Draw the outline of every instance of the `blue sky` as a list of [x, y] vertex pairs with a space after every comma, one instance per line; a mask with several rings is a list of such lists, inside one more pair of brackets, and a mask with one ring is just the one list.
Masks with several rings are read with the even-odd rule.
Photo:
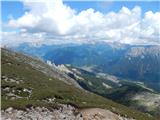
[[69, 2], [65, 2], [65, 3], [73, 8], [74, 8], [78, 11], [80, 11], [84, 9], [93, 8], [98, 11], [103, 12], [101, 13], [106, 13], [112, 11], [117, 12], [124, 6], [130, 9], [134, 8], [136, 6], [140, 6], [142, 10], [142, 13], [146, 12], [151, 10], [151, 11], [155, 12], [159, 10], [160, 10], [159, 6], [160, 4], [158, 1], [147, 2], [141, 1], [138, 2], [134, 1], [119, 1], [115, 2], [117, 1], [111, 1], [113, 2], [110, 1], [106, 2], [108, 1], [104, 1], [98, 2], [99, 1], [87, 2], [75, 2], [71, 1]]
[[138, 0], [138, 1], [108, 1], [85, 1], [72, 1], [52, 0], [45, 0], [40, 3], [36, 2], [33, 3], [25, 1], [20, 2], [12, 1], [2, 1], [2, 26], [3, 40], [3, 44], [9, 44], [11, 45], [16, 44], [20, 44], [24, 42], [35, 43], [47, 44], [60, 43], [69, 43], [67, 42], [76, 43], [97, 42], [101, 41], [106, 42], [118, 42], [128, 44], [156, 44], [160, 44], [160, 37], [159, 33], [160, 29], [160, 1], [155, 1], [148, 0], [148, 2]]
[[[150, 11], [155, 12], [160, 11], [160, 2], [158, 1], [147, 1], [149, 2], [141, 1], [138, 2], [134, 1], [129, 2], [125, 1], [114, 1], [110, 2], [100, 1], [102, 2], [94, 1], [86, 1], [88, 2], [80, 1], [65, 1], [64, 3], [66, 4], [77, 11], [78, 12], [85, 10], [89, 8], [92, 8], [105, 14], [106, 13], [112, 11], [117, 12], [124, 6], [130, 9], [134, 8], [136, 6], [140, 6], [142, 10], [142, 16], [143, 16], [145, 12]], [[15, 1], [2, 1], [2, 21], [4, 22], [8, 21], [9, 16], [13, 16], [15, 19], [23, 15], [26, 10], [21, 2]]]

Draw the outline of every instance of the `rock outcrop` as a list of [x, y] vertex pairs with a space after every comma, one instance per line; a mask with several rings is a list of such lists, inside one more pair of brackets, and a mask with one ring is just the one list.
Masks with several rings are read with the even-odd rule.
[[2, 110], [2, 120], [133, 120], [135, 119], [123, 117], [112, 112], [108, 110], [97, 108], [91, 108], [79, 110], [74, 107], [70, 105], [60, 105], [60, 108], [58, 109], [54, 109], [50, 110], [44, 107], [34, 107], [28, 108], [24, 111], [25, 110], [20, 110], [14, 109], [11, 107], [5, 110]]

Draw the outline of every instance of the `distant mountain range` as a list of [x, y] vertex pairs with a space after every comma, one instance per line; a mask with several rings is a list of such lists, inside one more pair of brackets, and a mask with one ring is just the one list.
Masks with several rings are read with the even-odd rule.
[[[71, 67], [72, 66], [59, 65], [57, 66], [49, 61], [46, 63], [34, 57], [27, 56], [23, 54], [15, 52], [5, 49], [1, 49], [2, 53], [2, 80], [1, 87], [2, 95], [1, 93], [2, 103], [2, 119], [29, 119], [49, 119], [53, 118], [58, 119], [69, 119], [73, 120], [76, 119], [78, 120], [85, 119], [85, 114], [87, 111], [90, 115], [87, 119], [101, 119], [101, 118], [113, 120], [121, 119], [124, 120], [155, 120], [157, 119], [151, 116], [151, 115], [134, 110], [114, 102], [108, 99], [95, 94], [85, 90], [78, 80], [86, 81], [86, 75], [93, 76], [96, 74], [80, 69]], [[119, 80], [114, 80], [110, 83], [115, 83], [115, 85], [119, 86], [119, 83], [116, 83]], [[108, 87], [107, 84], [106, 82], [103, 86]], [[114, 79], [113, 75], [108, 77]], [[98, 80], [97, 83], [101, 83]], [[98, 75], [101, 77], [102, 74]], [[94, 114], [91, 112], [94, 111]]]
[[133, 81], [140, 81], [142, 82], [149, 87], [157, 91], [160, 91], [160, 46], [152, 45], [131, 45], [115, 43], [108, 43], [100, 42], [102, 43], [90, 44], [75, 44], [53, 45], [44, 45], [36, 47], [28, 45], [29, 44], [22, 44], [14, 49], [18, 51], [42, 58], [45, 61], [49, 60], [57, 65], [62, 64], [69, 64], [76, 67], [82, 68], [86, 70], [91, 71], [94, 73], [106, 73], [119, 77], [126, 79], [129, 79]]

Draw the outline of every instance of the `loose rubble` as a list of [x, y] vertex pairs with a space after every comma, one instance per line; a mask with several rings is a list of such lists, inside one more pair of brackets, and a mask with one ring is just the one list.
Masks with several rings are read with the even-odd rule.
[[76, 114], [75, 113], [75, 108], [69, 105], [60, 105], [62, 106], [58, 109], [56, 109], [50, 110], [44, 107], [36, 107], [27, 108], [26, 111], [19, 110], [11, 108], [11, 107], [5, 110], [2, 110], [1, 115], [1, 120], [66, 120], [64, 119], [69, 120], [83, 120], [82, 115], [80, 113]]
[[5, 110], [2, 110], [1, 115], [1, 120], [134, 120], [134, 119], [122, 117], [121, 116], [114, 113], [108, 110], [98, 108], [94, 108], [86, 109], [79, 110], [74, 107], [70, 105], [60, 105], [59, 109], [54, 109], [50, 110], [44, 107], [36, 107], [26, 108], [26, 110], [25, 111], [21, 110], [14, 109], [11, 107]]

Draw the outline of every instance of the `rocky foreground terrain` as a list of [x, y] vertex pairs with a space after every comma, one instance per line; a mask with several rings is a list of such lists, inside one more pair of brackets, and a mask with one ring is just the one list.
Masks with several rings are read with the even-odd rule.
[[131, 119], [123, 117], [112, 112], [111, 111], [98, 108], [90, 108], [86, 109], [78, 110], [74, 107], [69, 105], [60, 105], [62, 106], [58, 109], [54, 109], [50, 110], [44, 107], [38, 107], [32, 108], [34, 107], [29, 108], [24, 111], [25, 110], [20, 110], [14, 109], [11, 107], [5, 110], [2, 110], [2, 120], [133, 120], [135, 119]]
[[75, 110], [75, 108], [69, 105], [60, 105], [62, 106], [58, 109], [54, 109], [50, 110], [44, 107], [34, 107], [36, 108], [30, 107], [32, 108], [27, 109], [24, 111], [25, 110], [20, 110], [14, 109], [11, 107], [7, 109], [2, 111], [2, 120], [32, 120], [30, 119], [35, 120], [64, 120], [62, 119], [71, 120], [82, 120], [82, 118], [81, 114], [77, 114], [77, 115], [74, 114]]

